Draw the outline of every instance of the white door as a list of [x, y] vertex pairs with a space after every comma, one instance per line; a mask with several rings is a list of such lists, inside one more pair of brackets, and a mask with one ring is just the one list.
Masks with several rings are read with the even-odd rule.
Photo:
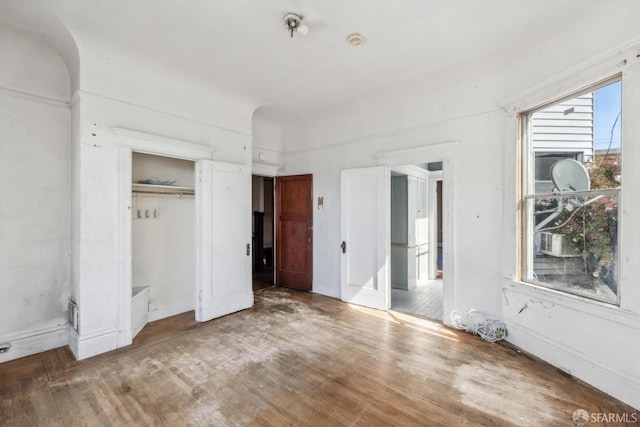
[[343, 301], [384, 310], [390, 309], [390, 170], [384, 166], [345, 170], [341, 171], [341, 236], [342, 244], [341, 277], [341, 297]]
[[250, 214], [251, 178], [249, 168], [241, 165], [199, 160], [196, 164], [196, 239], [197, 243], [196, 258], [196, 320], [205, 321], [253, 306], [253, 296], [251, 282], [251, 218]]

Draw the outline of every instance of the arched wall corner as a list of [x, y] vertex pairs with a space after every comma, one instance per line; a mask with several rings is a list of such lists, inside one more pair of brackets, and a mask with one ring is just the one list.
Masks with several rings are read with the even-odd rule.
[[58, 53], [66, 66], [69, 76], [70, 100], [80, 87], [80, 55], [77, 43], [68, 27], [57, 17], [46, 0], [23, 0], [19, 2], [0, 2], [0, 22], [20, 29], [31, 35], [35, 39]]

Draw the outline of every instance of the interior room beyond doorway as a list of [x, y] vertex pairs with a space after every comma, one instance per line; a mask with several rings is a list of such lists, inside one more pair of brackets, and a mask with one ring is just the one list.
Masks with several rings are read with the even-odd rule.
[[391, 173], [391, 306], [394, 310], [420, 317], [441, 321], [443, 301], [442, 224], [442, 162], [432, 162], [413, 165], [393, 167]]
[[273, 286], [274, 282], [274, 179], [270, 177], [256, 176], [252, 176], [252, 246], [253, 250], [252, 265], [253, 291], [267, 287]]

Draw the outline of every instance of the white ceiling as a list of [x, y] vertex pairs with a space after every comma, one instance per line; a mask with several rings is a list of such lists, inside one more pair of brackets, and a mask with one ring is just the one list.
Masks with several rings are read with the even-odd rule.
[[[587, 10], [606, 3], [598, 0], [543, 0], [527, 1], [505, 0], [341, 0], [128, 0], [45, 0], [46, 4], [76, 36], [94, 38], [164, 67], [175, 67], [208, 84], [219, 87], [259, 106], [270, 106], [291, 114], [308, 112], [414, 79], [422, 78], [476, 61], [531, 47], [557, 33]], [[284, 28], [283, 17], [287, 12], [301, 13], [310, 30], [308, 35], [295, 34], [292, 40]], [[364, 34], [366, 40], [360, 47], [352, 47], [347, 42], [347, 36], [354, 31]], [[0, 0], [0, 11], [9, 12], [21, 2]], [[20, 11], [14, 11], [13, 19], [19, 19]]]

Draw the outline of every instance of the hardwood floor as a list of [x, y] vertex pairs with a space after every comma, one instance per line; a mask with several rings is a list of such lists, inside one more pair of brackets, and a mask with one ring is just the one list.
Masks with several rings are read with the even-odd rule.
[[392, 310], [424, 318], [442, 322], [442, 292], [443, 280], [432, 280], [423, 285], [417, 286], [409, 290], [393, 289], [392, 287], [391, 302]]
[[350, 305], [321, 295], [269, 287], [256, 292], [254, 308], [201, 324], [194, 322], [192, 312], [148, 324], [130, 347], [82, 361], [74, 361], [68, 349], [62, 348], [0, 365], [0, 426], [145, 425], [259, 425], [394, 426], [417, 425], [574, 425], [570, 417], [580, 407], [590, 412], [635, 413], [633, 409], [545, 363], [506, 344], [490, 344], [468, 334], [446, 328], [440, 324], [394, 312], [383, 312]]

